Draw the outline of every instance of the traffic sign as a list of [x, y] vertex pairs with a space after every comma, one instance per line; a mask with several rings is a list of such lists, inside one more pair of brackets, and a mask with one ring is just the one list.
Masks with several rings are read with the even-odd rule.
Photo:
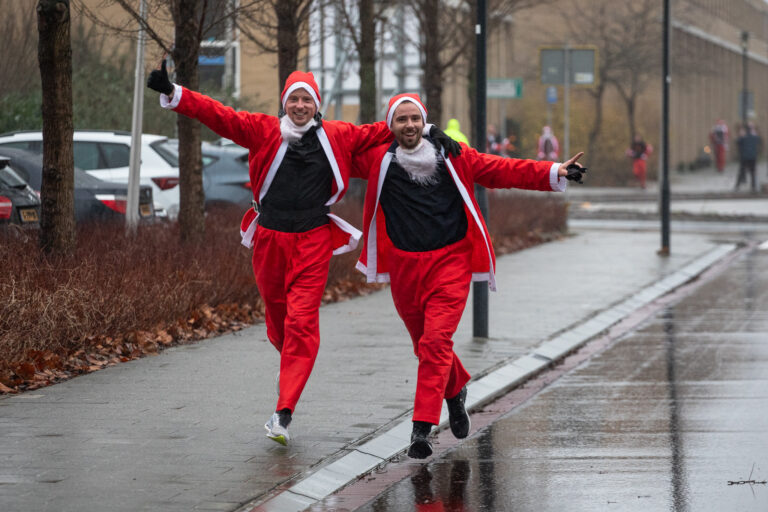
[[548, 86], [546, 90], [546, 97], [547, 103], [552, 104], [558, 103], [557, 102], [557, 88], [554, 86]]
[[508, 99], [515, 99], [522, 98], [523, 80], [520, 78], [498, 78], [494, 79], [490, 78], [487, 81], [487, 98]]
[[[596, 73], [596, 49], [589, 47], [568, 47], [568, 53], [569, 85], [594, 85]], [[553, 47], [551, 48], [541, 48], [540, 53], [541, 84], [563, 85], [565, 81], [565, 47]]]

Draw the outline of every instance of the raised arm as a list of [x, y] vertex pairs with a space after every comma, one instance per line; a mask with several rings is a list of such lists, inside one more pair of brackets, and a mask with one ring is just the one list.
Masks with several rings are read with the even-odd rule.
[[508, 158], [478, 152], [472, 148], [464, 148], [462, 156], [473, 171], [473, 177], [475, 182], [488, 188], [514, 188], [545, 191], [563, 191], [567, 188], [565, 177], [565, 169], [560, 170], [561, 164], [555, 162]]
[[161, 93], [160, 102], [162, 107], [171, 109], [188, 117], [196, 119], [219, 135], [232, 140], [239, 145], [249, 148], [255, 144], [260, 143], [271, 132], [275, 132], [279, 137], [279, 122], [277, 117], [259, 113], [237, 111], [207, 96], [170, 82], [167, 72], [165, 60], [163, 60], [160, 69], [152, 71], [147, 81], [148, 87]]

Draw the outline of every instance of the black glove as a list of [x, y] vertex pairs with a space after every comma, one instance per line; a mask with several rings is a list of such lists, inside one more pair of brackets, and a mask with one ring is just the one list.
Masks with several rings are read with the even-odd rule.
[[567, 170], [566, 179], [571, 181], [575, 181], [578, 183], [583, 184], [582, 177], [587, 171], [587, 167], [581, 167], [576, 164], [569, 164], [566, 169]]
[[174, 92], [174, 85], [170, 82], [166, 68], [166, 61], [164, 58], [162, 61], [160, 70], [153, 70], [150, 74], [147, 80], [147, 87], [161, 93], [171, 96]]
[[435, 125], [432, 125], [429, 132], [429, 136], [434, 140], [437, 145], [439, 150], [440, 148], [444, 149], [447, 154], [455, 157], [460, 155], [461, 151], [461, 147], [458, 142], [457, 142], [446, 134]]

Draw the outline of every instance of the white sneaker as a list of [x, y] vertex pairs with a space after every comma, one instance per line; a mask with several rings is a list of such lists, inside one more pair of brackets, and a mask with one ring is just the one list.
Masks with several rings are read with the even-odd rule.
[[284, 446], [287, 446], [290, 437], [286, 426], [280, 425], [280, 415], [276, 412], [273, 414], [265, 425], [267, 432], [266, 436]]

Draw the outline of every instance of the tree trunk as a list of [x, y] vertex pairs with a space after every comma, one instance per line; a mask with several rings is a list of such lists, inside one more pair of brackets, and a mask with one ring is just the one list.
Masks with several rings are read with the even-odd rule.
[[42, 99], [43, 167], [41, 193], [42, 200], [40, 242], [41, 248], [48, 254], [72, 254], [75, 246], [73, 137], [72, 74], [72, 61], [70, 31], [70, 9], [69, 0], [39, 0], [37, 11], [39, 37], [38, 44], [38, 56], [42, 87]]
[[[603, 118], [603, 104], [602, 102], [605, 89], [604, 82], [601, 80], [598, 84], [593, 95], [595, 102], [595, 115], [593, 125], [589, 133], [586, 156], [586, 162], [595, 161], [596, 157], [597, 142], [601, 133]], [[570, 155], [563, 155], [567, 158], [570, 158]]]
[[423, 84], [426, 95], [426, 107], [429, 114], [429, 122], [441, 127], [442, 117], [442, 94], [443, 90], [442, 79], [442, 69], [440, 59], [440, 29], [437, 15], [440, 9], [439, 0], [426, 0], [422, 2], [421, 29], [424, 39], [424, 71]]
[[277, 20], [278, 68], [279, 84], [279, 90], [282, 90], [289, 74], [297, 69], [298, 63], [298, 56], [300, 47], [299, 40], [299, 27], [294, 14], [300, 6], [300, 2], [293, 0], [284, 0], [275, 2], [274, 7]]
[[[205, 228], [204, 215], [204, 195], [202, 177], [200, 126], [198, 121], [179, 114], [177, 118], [179, 145], [180, 208], [178, 218], [181, 240], [185, 242], [200, 242], [204, 237]], [[196, 14], [196, 0], [179, 0], [175, 5], [174, 14], [176, 30], [173, 57], [176, 68], [176, 79], [178, 83], [192, 90], [197, 90], [199, 86], [198, 64], [199, 48], [199, 24]]]
[[360, 19], [360, 42], [359, 51], [360, 73], [359, 99], [360, 103], [360, 123], [372, 123], [376, 121], [376, 85], [375, 52], [376, 33], [373, 0], [359, 0], [358, 4]]
[[628, 118], [629, 132], [630, 137], [629, 140], [633, 142], [634, 137], [637, 132], [635, 110], [636, 112], [636, 96], [637, 95], [633, 94], [625, 98], [625, 103], [627, 111]]

